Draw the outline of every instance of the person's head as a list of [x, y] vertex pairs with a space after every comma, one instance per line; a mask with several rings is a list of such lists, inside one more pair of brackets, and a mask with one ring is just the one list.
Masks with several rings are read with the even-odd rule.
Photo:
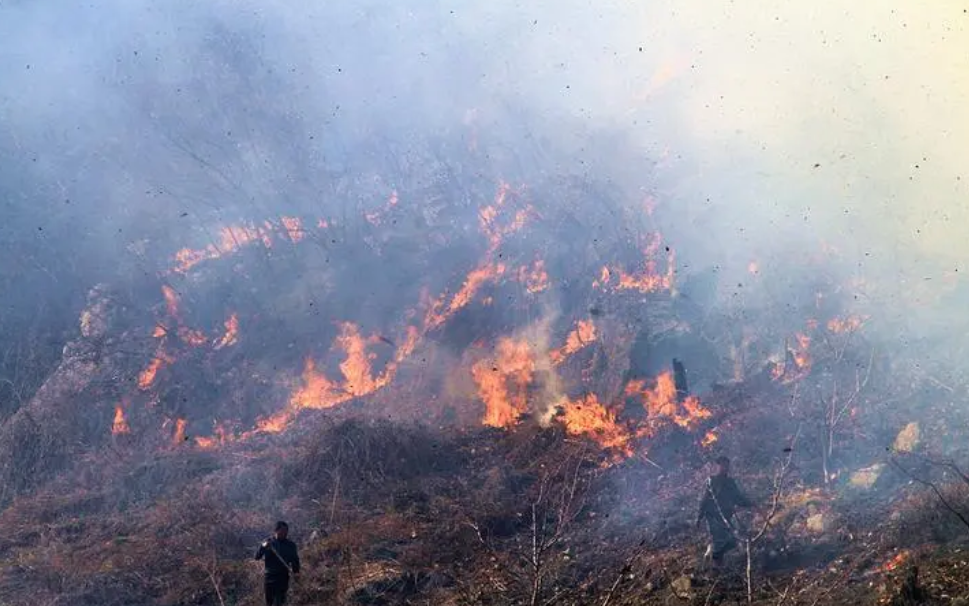
[[275, 530], [274, 534], [276, 539], [279, 540], [286, 539], [288, 534], [288, 524], [283, 521], [278, 521], [275, 526]]
[[725, 456], [720, 456], [715, 459], [716, 473], [720, 476], [728, 476], [730, 471], [730, 460]]

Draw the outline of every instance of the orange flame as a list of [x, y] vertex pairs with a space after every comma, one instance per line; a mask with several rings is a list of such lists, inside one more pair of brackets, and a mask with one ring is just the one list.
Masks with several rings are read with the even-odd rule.
[[168, 315], [174, 318], [179, 318], [179, 296], [173, 288], [166, 284], [167, 285], [162, 285], [162, 290], [166, 305]]
[[568, 334], [565, 345], [561, 348], [550, 352], [550, 358], [554, 365], [558, 365], [565, 361], [568, 357], [595, 341], [597, 337], [595, 325], [591, 320], [580, 320], [572, 331]]
[[849, 316], [845, 318], [833, 318], [827, 322], [827, 327], [830, 332], [838, 334], [857, 332], [863, 324], [865, 319], [859, 316]]
[[186, 437], [185, 436], [186, 425], [187, 423], [185, 419], [180, 418], [175, 421], [176, 426], [172, 442], [174, 445], [178, 445], [185, 441]]
[[563, 413], [562, 420], [568, 433], [572, 435], [588, 435], [605, 449], [615, 450], [619, 456], [632, 457], [633, 451], [630, 442], [632, 437], [628, 430], [617, 423], [615, 414], [600, 404], [595, 394], [589, 394], [575, 401], [566, 400], [561, 408]]
[[157, 374], [166, 364], [170, 364], [173, 360], [167, 355], [162, 347], [159, 347], [155, 356], [146, 368], [139, 374], [138, 387], [142, 390], [146, 390], [152, 386], [156, 378]]
[[625, 388], [625, 395], [640, 398], [647, 413], [647, 417], [650, 421], [669, 420], [686, 429], [690, 429], [696, 426], [699, 422], [712, 416], [711, 412], [703, 407], [695, 396], [689, 396], [681, 402], [677, 402], [677, 394], [672, 371], [666, 371], [657, 377], [655, 386], [651, 389], [646, 386], [646, 382], [642, 380], [631, 381]]
[[220, 423], [216, 423], [214, 432], [215, 436], [203, 437], [196, 437], [195, 441], [198, 447], [204, 450], [211, 450], [235, 440], [235, 436], [224, 426]]
[[909, 558], [911, 554], [909, 550], [903, 550], [883, 564], [879, 569], [883, 572], [890, 572], [897, 569], [905, 563]]
[[214, 345], [216, 350], [229, 346], [235, 345], [238, 339], [239, 327], [238, 316], [234, 313], [224, 322], [225, 332], [221, 338], [217, 340]]
[[502, 263], [494, 264], [488, 263], [471, 271], [458, 291], [447, 305], [445, 311], [440, 311], [445, 305], [446, 294], [441, 297], [431, 305], [425, 319], [425, 324], [428, 330], [439, 327], [458, 311], [470, 303], [483, 285], [490, 281], [494, 281], [505, 272], [505, 267]]
[[115, 435], [126, 434], [130, 432], [130, 428], [125, 418], [123, 409], [121, 405], [116, 405], [114, 418], [112, 428], [112, 434]]
[[382, 223], [383, 215], [389, 211], [398, 204], [399, 200], [398, 194], [396, 190], [393, 190], [388, 200], [387, 205], [374, 211], [365, 213], [365, 219], [374, 226], [378, 226]]
[[185, 344], [196, 347], [206, 344], [208, 340], [204, 334], [200, 331], [182, 327], [178, 329], [179, 337]]
[[506, 427], [515, 423], [521, 415], [527, 411], [527, 402], [528, 388], [535, 370], [535, 358], [533, 350], [527, 341], [517, 341], [506, 337], [499, 340], [494, 359], [482, 359], [472, 366], [472, 376], [478, 387], [478, 392], [486, 407], [483, 424], [494, 427]]
[[283, 226], [288, 236], [293, 243], [298, 243], [304, 238], [305, 234], [301, 219], [297, 217], [282, 216], [280, 219]]
[[789, 359], [793, 361], [793, 367], [787, 364], [775, 366], [772, 373], [775, 379], [788, 383], [802, 379], [810, 373], [812, 365], [812, 359], [810, 350], [811, 338], [807, 334], [801, 333], [796, 333], [794, 338], [795, 342], [789, 352], [790, 354]]
[[[204, 248], [195, 250], [187, 248], [178, 251], [175, 255], [175, 265], [172, 271], [179, 273], [186, 273], [199, 264], [205, 261], [217, 259], [260, 241], [266, 248], [271, 248], [273, 244], [272, 234], [278, 228], [266, 220], [261, 226], [252, 224], [223, 227], [219, 232], [218, 242], [210, 244]], [[282, 217], [283, 228], [292, 241], [296, 242], [303, 238], [304, 234], [300, 220], [292, 217]]]
[[718, 441], [719, 437], [714, 431], [708, 431], [705, 436], [701, 442], [701, 446], [707, 448], [711, 446]]
[[526, 290], [531, 294], [536, 294], [549, 288], [549, 277], [545, 269], [544, 260], [538, 259], [530, 269], [527, 265], [519, 268], [517, 279], [526, 286]]
[[344, 379], [342, 383], [331, 380], [324, 373], [317, 370], [315, 361], [311, 358], [306, 359], [302, 379], [302, 386], [293, 393], [286, 408], [257, 422], [257, 431], [276, 433], [283, 431], [301, 409], [324, 409], [331, 408], [357, 397], [365, 396], [388, 385], [393, 379], [401, 362], [414, 351], [419, 339], [419, 331], [414, 327], [409, 327], [405, 340], [395, 351], [393, 358], [386, 366], [381, 374], [375, 376], [371, 367], [376, 354], [367, 351], [368, 346], [383, 342], [380, 336], [362, 337], [357, 326], [351, 323], [343, 323], [335, 344], [343, 350], [346, 356], [339, 367]]
[[[665, 246], [666, 260], [665, 272], [660, 271], [657, 258], [663, 240], [659, 234], [654, 234], [653, 238], [644, 249], [644, 262], [643, 269], [637, 273], [628, 273], [621, 268], [614, 270], [619, 280], [613, 287], [620, 290], [636, 290], [643, 293], [648, 293], [666, 290], [672, 290], [675, 276], [675, 254], [672, 248]], [[614, 273], [607, 267], [603, 267], [599, 279], [593, 282], [593, 288], [609, 288]]]

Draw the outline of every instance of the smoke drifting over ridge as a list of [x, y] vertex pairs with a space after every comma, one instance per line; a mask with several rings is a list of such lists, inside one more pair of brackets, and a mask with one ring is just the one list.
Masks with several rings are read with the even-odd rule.
[[[664, 233], [677, 250], [683, 273], [716, 266], [729, 300], [753, 259], [797, 284], [799, 259], [819, 252], [822, 242], [841, 251], [831, 266], [877, 283], [877, 296], [894, 302], [876, 320], [892, 326], [915, 307], [937, 313], [940, 296], [961, 282], [967, 187], [958, 146], [969, 136], [969, 119], [963, 116], [969, 88], [965, 9], [955, 2], [940, 3], [927, 15], [913, 1], [846, 9], [836, 1], [766, 8], [691, 2], [648, 3], [502, 2], [465, 8], [433, 1], [411, 7], [383, 1], [323, 7], [237, 3], [101, 3], [93, 8], [11, 3], [1, 8], [0, 112], [4, 224], [2, 236], [10, 279], [33, 297], [57, 298], [71, 275], [80, 289], [117, 271], [118, 259], [148, 273], [130, 254], [132, 243], [147, 242], [148, 258], [164, 261], [178, 248], [203, 242], [214, 223], [324, 207], [338, 213], [358, 210], [333, 184], [350, 174], [378, 177], [389, 162], [405, 165], [436, 136], [486, 137], [497, 152], [487, 160], [511, 181], [532, 181], [537, 175], [590, 174], [614, 185], [632, 205], [649, 193], [663, 210]], [[777, 286], [777, 297], [801, 298], [803, 290]], [[374, 198], [395, 185], [375, 181]]]

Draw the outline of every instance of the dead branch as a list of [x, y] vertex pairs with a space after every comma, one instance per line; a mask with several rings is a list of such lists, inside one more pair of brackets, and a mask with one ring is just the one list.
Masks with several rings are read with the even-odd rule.
[[788, 448], [788, 455], [783, 463], [774, 475], [770, 508], [759, 530], [755, 535], [745, 538], [746, 565], [745, 574], [747, 598], [747, 604], [753, 604], [752, 587], [752, 547], [763, 538], [769, 529], [776, 515], [783, 492], [783, 488], [793, 460], [795, 449], [801, 430], [800, 424]]
[[948, 511], [954, 515], [969, 529], [969, 519], [953, 505], [948, 500], [936, 484], [929, 480], [919, 477], [900, 463], [896, 457], [891, 457], [888, 462], [904, 475], [914, 481], [931, 489], [941, 503]]

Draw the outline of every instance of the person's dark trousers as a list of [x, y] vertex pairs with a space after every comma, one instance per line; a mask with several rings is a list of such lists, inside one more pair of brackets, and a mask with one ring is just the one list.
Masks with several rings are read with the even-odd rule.
[[265, 578], [265, 594], [267, 606], [283, 606], [286, 602], [288, 587], [288, 578], [276, 579], [278, 578]]

